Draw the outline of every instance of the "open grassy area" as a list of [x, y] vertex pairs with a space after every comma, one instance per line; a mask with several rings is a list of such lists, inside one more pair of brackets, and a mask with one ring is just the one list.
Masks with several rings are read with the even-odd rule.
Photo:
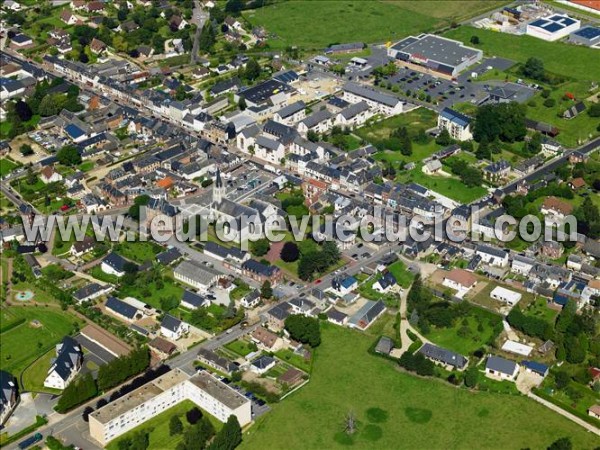
[[[145, 431], [149, 433], [149, 443], [148, 450], [162, 450], [168, 448], [176, 448], [178, 443], [182, 441], [183, 434], [179, 434], [174, 436], [170, 436], [169, 429], [169, 421], [171, 416], [176, 415], [180, 418], [184, 426], [184, 431], [189, 425], [186, 418], [185, 413], [196, 406], [192, 401], [185, 400], [141, 425], [126, 433], [121, 437], [110, 442], [106, 447], [107, 450], [119, 450], [119, 442], [125, 438], [130, 437], [140, 431]], [[208, 416], [216, 430], [220, 429], [222, 425], [216, 418], [203, 411], [203, 414]]]
[[115, 246], [114, 251], [125, 258], [140, 264], [150, 260], [151, 261], [155, 260], [155, 256], [160, 253], [163, 249], [161, 246], [153, 242], [141, 242], [137, 241], [133, 242], [124, 241]]
[[499, 1], [421, 1], [417, 3], [409, 1], [388, 1], [372, 0], [368, 1], [352, 0], [337, 1], [327, 0], [282, 1], [254, 11], [246, 11], [243, 16], [254, 26], [263, 26], [274, 35], [268, 42], [272, 48], [284, 48], [293, 44], [306, 49], [321, 49], [333, 43], [338, 43], [362, 41], [368, 43], [394, 41], [408, 35], [437, 29], [496, 6], [506, 3]]
[[[420, 130], [426, 130], [436, 126], [437, 122], [437, 115], [435, 112], [425, 108], [419, 108], [410, 112], [385, 119], [371, 125], [360, 128], [355, 131], [356, 134], [382, 151], [375, 155], [375, 159], [393, 162], [399, 161], [410, 162], [420, 161], [429, 156], [442, 147], [436, 144], [433, 139], [426, 143], [421, 144], [413, 140]], [[408, 156], [403, 155], [399, 152], [389, 148], [389, 140], [391, 133], [402, 127], [406, 127], [412, 140], [412, 155]]]
[[[323, 342], [316, 352], [311, 380], [307, 385], [278, 404], [245, 434], [241, 449], [279, 448], [284, 441], [286, 449], [322, 449], [351, 448], [358, 449], [417, 448], [440, 449], [489, 448], [545, 448], [558, 438], [565, 436], [571, 437], [574, 448], [593, 448], [596, 444], [596, 438], [582, 428], [531, 400], [524, 397], [483, 392], [476, 393], [454, 388], [440, 382], [418, 378], [398, 371], [393, 363], [368, 354], [367, 350], [373, 344], [373, 336], [325, 324], [323, 328]], [[358, 422], [358, 431], [350, 438], [343, 433], [344, 418], [352, 410]]]
[[172, 297], [179, 299], [182, 297], [184, 291], [183, 287], [179, 286], [171, 277], [163, 277], [163, 285], [159, 290], [155, 283], [151, 283], [146, 291], [142, 290], [138, 286], [122, 285], [119, 289], [116, 295], [121, 298], [128, 297], [133, 297], [158, 309], [162, 309], [160, 301], [161, 298]]
[[423, 173], [421, 169], [422, 165], [418, 164], [416, 168], [408, 172], [403, 173], [398, 176], [398, 181], [406, 183], [414, 182], [430, 189], [461, 203], [469, 203], [484, 196], [488, 190], [481, 186], [473, 187], [468, 187], [459, 179], [454, 177], [434, 176]]
[[[0, 347], [2, 359], [2, 369], [17, 375], [34, 360], [48, 351], [66, 335], [71, 334], [76, 319], [67, 313], [57, 308], [43, 307], [13, 307], [7, 310], [3, 308], [2, 319], [3, 328], [5, 319], [14, 320], [25, 320], [24, 322], [0, 335]], [[30, 323], [34, 320], [38, 320], [42, 326], [36, 327]]]
[[560, 42], [549, 42], [529, 36], [519, 36], [486, 30], [477, 29], [469, 26], [462, 26], [444, 33], [446, 37], [468, 43], [473, 35], [479, 36], [480, 44], [475, 47], [483, 50], [485, 54], [508, 58], [523, 63], [530, 57], [540, 58], [544, 63], [546, 70], [570, 78], [582, 80], [593, 81], [597, 78], [595, 74], [600, 73], [600, 61], [594, 49], [582, 46], [575, 46]]
[[0, 161], [0, 176], [4, 177], [5, 176], [10, 173], [13, 169], [17, 167], [16, 163], [6, 158], [1, 158]]
[[239, 339], [225, 345], [225, 348], [243, 357], [256, 350], [256, 346], [245, 340]]
[[491, 340], [496, 337], [495, 325], [501, 321], [501, 317], [486, 310], [474, 306], [471, 307], [468, 315], [457, 319], [452, 327], [446, 328], [441, 328], [431, 327], [431, 331], [426, 334], [427, 339], [442, 347], [456, 351], [466, 356], [480, 348]]
[[311, 361], [305, 359], [303, 356], [299, 355], [288, 349], [282, 349], [275, 353], [278, 358], [306, 372], [310, 372], [311, 366]]
[[[533, 99], [535, 106], [528, 102], [527, 111], [527, 117], [554, 125], [560, 130], [560, 134], [555, 139], [565, 145], [574, 147], [581, 141], [586, 140], [590, 135], [594, 136], [598, 134], [597, 127], [600, 122], [598, 118], [593, 118], [585, 111], [574, 118], [569, 120], [562, 118], [562, 114], [569, 108], [580, 100], [584, 100], [590, 96], [589, 88], [590, 88], [589, 82], [568, 82], [554, 88], [549, 97], [555, 101], [555, 106], [551, 107], [544, 106], [544, 99], [539, 92]], [[573, 94], [578, 101], [574, 101], [564, 97], [566, 93]], [[583, 101], [588, 108], [592, 103], [588, 101]]]

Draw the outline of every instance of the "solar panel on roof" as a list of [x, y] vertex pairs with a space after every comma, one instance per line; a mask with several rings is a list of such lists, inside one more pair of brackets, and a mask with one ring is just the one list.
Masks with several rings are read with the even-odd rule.
[[550, 32], [553, 33], [560, 30], [564, 28], [564, 26], [560, 24], [556, 23], [551, 23], [553, 24], [549, 24], [543, 28], [545, 29], [545, 30]]

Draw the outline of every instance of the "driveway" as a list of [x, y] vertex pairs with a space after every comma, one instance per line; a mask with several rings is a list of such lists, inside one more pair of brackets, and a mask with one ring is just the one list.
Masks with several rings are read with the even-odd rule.
[[36, 420], [37, 411], [35, 403], [31, 393], [23, 393], [20, 397], [20, 401], [12, 415], [10, 417], [2, 431], [12, 435], [33, 424]]

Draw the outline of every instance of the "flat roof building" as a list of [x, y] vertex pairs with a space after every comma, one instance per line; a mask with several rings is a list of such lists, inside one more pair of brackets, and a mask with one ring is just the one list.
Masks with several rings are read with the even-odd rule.
[[410, 62], [421, 65], [435, 72], [439, 72], [446, 75], [455, 76], [470, 66], [480, 61], [483, 56], [482, 50], [477, 49], [465, 46], [462, 42], [428, 34], [423, 34], [417, 37], [410, 36], [397, 43], [388, 49], [388, 56], [400, 61]]
[[587, 26], [574, 32], [569, 35], [569, 42], [582, 45], [590, 46], [594, 46], [600, 44], [600, 27], [594, 26]]
[[579, 20], [570, 17], [566, 15], [556, 14], [555, 14], [537, 19], [527, 25], [526, 34], [548, 41], [555, 41], [565, 37], [579, 29], [581, 24]]
[[222, 422], [226, 422], [230, 415], [235, 415], [242, 427], [251, 422], [251, 401], [223, 383], [206, 371], [200, 372], [190, 377], [179, 369], [174, 369], [90, 414], [89, 419], [89, 430], [92, 437], [104, 446], [110, 441], [185, 400], [190, 400]]

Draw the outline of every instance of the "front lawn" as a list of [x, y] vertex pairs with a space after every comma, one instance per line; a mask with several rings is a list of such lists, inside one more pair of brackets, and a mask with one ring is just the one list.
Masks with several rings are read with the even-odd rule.
[[[597, 445], [595, 436], [567, 419], [525, 397], [485, 392], [471, 392], [428, 379], [419, 378], [399, 371], [396, 364], [367, 353], [373, 342], [373, 336], [328, 324], [322, 324], [322, 344], [316, 351], [310, 383], [280, 403], [272, 405], [272, 411], [257, 420], [256, 424], [245, 434], [240, 450], [280, 448], [284, 441], [286, 449], [332, 449], [345, 448], [368, 449], [407, 449], [526, 448], [546, 448], [559, 437], [570, 436], [574, 448], [592, 448]], [[351, 412], [355, 415], [359, 430], [351, 437], [343, 432], [344, 419]]]
[[225, 345], [225, 348], [231, 351], [240, 356], [244, 357], [252, 352], [257, 350], [256, 345], [245, 340], [237, 340], [232, 342]]
[[52, 394], [56, 394], [62, 392], [59, 390], [48, 388], [44, 386], [44, 381], [47, 375], [53, 359], [56, 358], [56, 351], [53, 347], [44, 355], [37, 360], [23, 372], [22, 379], [22, 389], [34, 392], [46, 392]]

